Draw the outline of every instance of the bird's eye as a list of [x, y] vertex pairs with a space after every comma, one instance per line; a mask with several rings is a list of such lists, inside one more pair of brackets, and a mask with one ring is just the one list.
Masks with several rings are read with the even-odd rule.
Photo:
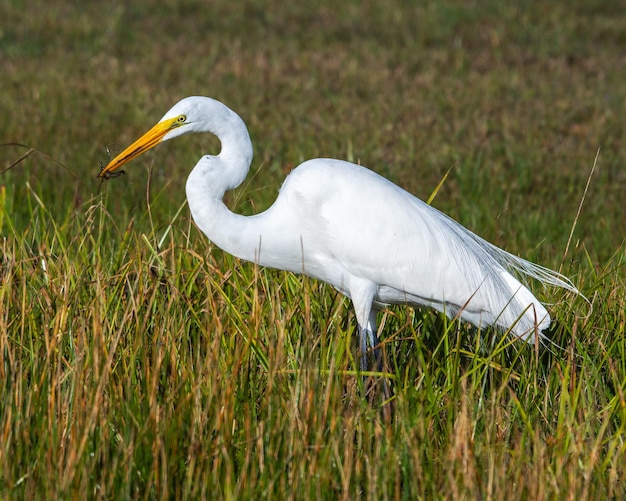
[[177, 119], [177, 123], [180, 125], [184, 123], [186, 120], [186, 115], [180, 115]]

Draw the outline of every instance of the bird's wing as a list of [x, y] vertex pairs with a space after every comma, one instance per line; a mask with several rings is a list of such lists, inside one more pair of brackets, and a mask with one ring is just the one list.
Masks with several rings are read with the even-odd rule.
[[297, 169], [297, 177], [289, 190], [301, 229], [311, 250], [321, 253], [325, 252], [353, 275], [366, 278], [373, 282], [426, 298], [453, 301], [466, 300], [476, 289], [475, 280], [461, 279], [478, 266], [472, 253], [473, 240], [450, 230], [455, 223], [442, 214], [374, 172], [346, 162], [318, 159], [304, 164]]
[[303, 164], [287, 189], [290, 193], [298, 219], [303, 222], [304, 245], [310, 245], [312, 251], [325, 255], [328, 260], [341, 265], [348, 273], [375, 283], [393, 299], [393, 290], [398, 292], [398, 301], [431, 305], [444, 304], [453, 309], [467, 308], [477, 315], [488, 313], [494, 316], [488, 323], [496, 322], [496, 317], [507, 308], [506, 316], [500, 323], [509, 327], [531, 304], [541, 310], [541, 314], [547, 314], [529, 290], [508, 272], [527, 275], [547, 283], [560, 286], [568, 285], [557, 274], [505, 252], [480, 238], [447, 216], [372, 171], [350, 163], [332, 160], [318, 159]]

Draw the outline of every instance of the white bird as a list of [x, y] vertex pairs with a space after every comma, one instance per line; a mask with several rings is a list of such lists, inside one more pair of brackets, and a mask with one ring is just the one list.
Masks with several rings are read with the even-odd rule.
[[544, 285], [556, 286], [578, 293], [573, 284], [563, 275], [515, 256], [485, 241], [446, 215], [367, 168], [341, 160], [322, 158], [305, 161], [287, 177], [274, 204], [264, 212], [248, 217], [232, 213], [223, 202], [224, 193], [239, 186], [247, 176], [253, 156], [252, 144], [244, 121], [224, 104], [210, 98], [194, 96], [183, 99], [170, 109], [157, 124], [112, 160], [100, 172], [99, 177], [111, 178], [121, 166], [159, 143], [188, 133], [207, 132], [214, 134], [221, 142], [220, 154], [202, 156], [189, 175], [186, 185], [187, 199], [193, 219], [205, 235], [219, 247], [237, 257], [264, 266], [305, 274], [330, 284], [352, 300], [358, 325], [362, 371], [368, 368], [366, 352], [373, 348], [379, 361], [376, 314], [384, 305], [395, 304], [432, 307], [452, 318], [457, 317], [478, 327], [495, 326], [531, 343], [544, 337], [542, 333], [551, 323], [546, 309], [515, 275], [534, 278]]

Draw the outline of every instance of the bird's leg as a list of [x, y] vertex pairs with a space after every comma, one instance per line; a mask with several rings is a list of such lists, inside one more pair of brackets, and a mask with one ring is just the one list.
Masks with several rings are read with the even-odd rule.
[[[373, 310], [369, 313], [367, 324], [363, 326], [359, 321], [358, 326], [358, 331], [360, 351], [360, 368], [363, 372], [372, 370], [377, 371], [382, 371], [382, 357], [380, 353], [379, 343], [377, 335], [376, 318], [377, 311]], [[374, 357], [375, 365], [373, 368], [369, 363], [369, 357]]]
[[[382, 373], [384, 372], [384, 365], [382, 352], [377, 334], [376, 321], [376, 315], [377, 311], [373, 310], [370, 313], [366, 326], [358, 325], [360, 353], [360, 367], [362, 372], [371, 371]], [[366, 393], [372, 403], [382, 393], [383, 402], [386, 402], [382, 409], [386, 421], [390, 421], [393, 412], [392, 405], [390, 400], [392, 395], [389, 383], [386, 377], [364, 376], [364, 381], [366, 388]], [[374, 363], [370, 364], [372, 358]]]
[[369, 359], [368, 346], [368, 340], [371, 336], [371, 332], [370, 332], [365, 328], [358, 324], [358, 333], [360, 349], [360, 368], [362, 372], [369, 371], [368, 357]]
[[[376, 317], [378, 312], [373, 303], [375, 288], [369, 283], [355, 281], [352, 285], [350, 293], [354, 305], [358, 328], [360, 368], [362, 372], [372, 371], [380, 373], [363, 377], [364, 388], [367, 396], [371, 403], [376, 404], [382, 393], [382, 401], [386, 403], [381, 408], [386, 421], [390, 422], [392, 414], [390, 385], [384, 375], [383, 358], [377, 335]], [[369, 363], [372, 358], [375, 364]]]

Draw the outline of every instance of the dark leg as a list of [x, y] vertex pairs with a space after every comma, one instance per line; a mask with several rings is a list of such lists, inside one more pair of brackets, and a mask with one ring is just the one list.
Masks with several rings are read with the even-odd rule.
[[[358, 325], [358, 329], [360, 352], [360, 365], [361, 371], [382, 371], [382, 356], [380, 352], [379, 342], [377, 336], [376, 317], [377, 311], [372, 310], [369, 315], [368, 321], [366, 326]], [[370, 364], [370, 358], [374, 358], [374, 364]]]
[[[360, 324], [358, 327], [360, 354], [360, 367], [362, 372], [377, 372], [383, 374], [385, 370], [382, 350], [377, 336], [376, 321], [376, 311], [371, 311], [367, 327], [363, 328]], [[364, 381], [366, 388], [366, 393], [372, 403], [382, 394], [384, 404], [382, 410], [386, 421], [390, 422], [392, 414], [392, 408], [391, 399], [392, 395], [389, 383], [386, 377], [378, 376], [364, 376]]]

